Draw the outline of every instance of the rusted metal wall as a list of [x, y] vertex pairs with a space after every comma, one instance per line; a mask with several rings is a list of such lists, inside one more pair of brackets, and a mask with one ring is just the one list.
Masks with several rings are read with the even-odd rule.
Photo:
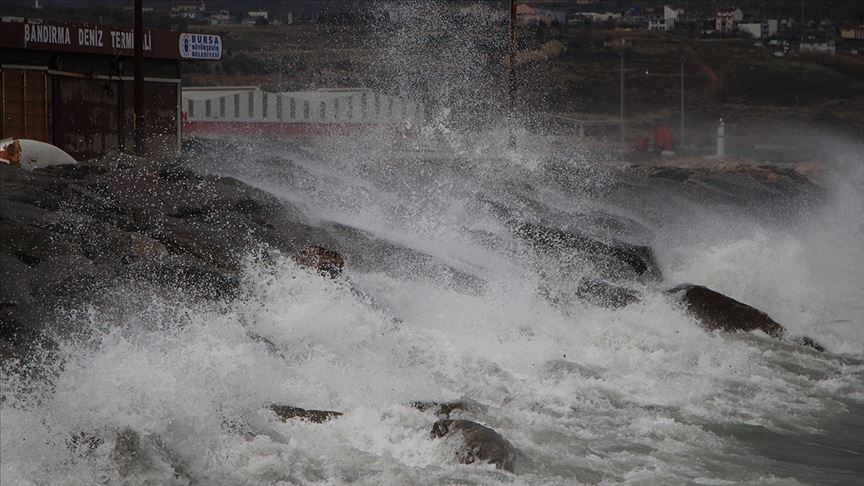
[[54, 121], [55, 144], [65, 150], [77, 159], [92, 158], [118, 148], [118, 133], [117, 112], [118, 108], [116, 83], [109, 81], [97, 81], [70, 77], [56, 76], [55, 85], [56, 89], [55, 106], [57, 115]]
[[51, 108], [53, 90], [51, 89], [49, 77], [46, 69], [3, 68], [0, 72], [0, 93], [2, 97], [0, 104], [2, 123], [2, 138], [12, 137], [33, 139], [53, 143], [51, 131]]
[[[78, 159], [95, 157], [111, 151], [122, 149], [121, 145], [131, 146], [133, 129], [133, 82], [123, 80], [96, 80], [57, 76], [56, 106], [57, 114], [54, 125], [55, 143]], [[144, 116], [145, 122], [145, 153], [152, 155], [177, 153], [177, 105], [179, 84], [171, 82], [145, 82], [144, 96], [146, 101]]]
[[[55, 144], [80, 160], [101, 156], [111, 151], [123, 149], [124, 142], [128, 145], [132, 141], [133, 83], [129, 77], [103, 74], [96, 75], [50, 69], [46, 66], [31, 66], [2, 64], [0, 71], [0, 134], [3, 138], [10, 137], [34, 139]], [[150, 155], [176, 154], [179, 148], [179, 80], [171, 78], [145, 78], [145, 152]]]

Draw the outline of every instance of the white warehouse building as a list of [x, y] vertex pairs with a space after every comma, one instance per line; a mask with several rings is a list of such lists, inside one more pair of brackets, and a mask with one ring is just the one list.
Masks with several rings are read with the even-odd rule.
[[267, 92], [256, 86], [234, 87], [183, 87], [181, 111], [187, 132], [215, 132], [252, 130], [304, 134], [343, 132], [375, 126], [390, 125], [408, 127], [420, 125], [425, 117], [423, 105], [403, 98], [383, 95], [368, 89], [330, 89], [296, 92]]

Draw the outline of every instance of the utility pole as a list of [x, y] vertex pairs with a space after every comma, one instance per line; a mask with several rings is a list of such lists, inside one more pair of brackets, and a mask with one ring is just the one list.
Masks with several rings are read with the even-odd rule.
[[134, 111], [133, 120], [134, 142], [134, 151], [136, 155], [142, 156], [144, 153], [144, 97], [143, 74], [143, 15], [142, 0], [134, 0], [134, 84]]
[[624, 51], [620, 52], [620, 120], [619, 141], [623, 150], [624, 146], [624, 139], [625, 123], [624, 119], [625, 111], [625, 82], [624, 78], [625, 66]]
[[681, 60], [681, 103], [680, 122], [680, 126], [679, 143], [682, 150], [684, 146], [684, 100], [685, 74], [684, 70], [685, 64], [685, 60], [682, 55]]
[[516, 0], [510, 0], [509, 33], [508, 66], [509, 67], [508, 80], [509, 116], [510, 128], [511, 132], [510, 139], [510, 145], [515, 147], [515, 135], [512, 131], [516, 113], [516, 81], [515, 77], [517, 44], [517, 21]]

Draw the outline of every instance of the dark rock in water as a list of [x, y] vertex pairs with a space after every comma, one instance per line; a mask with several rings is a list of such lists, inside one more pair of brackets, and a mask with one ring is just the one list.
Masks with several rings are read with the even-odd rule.
[[729, 332], [742, 331], [750, 332], [759, 330], [775, 338], [782, 338], [786, 330], [764, 312], [705, 287], [691, 284], [683, 284], [667, 291], [668, 294], [677, 295], [681, 303], [691, 315], [695, 318], [708, 330], [720, 330]]
[[66, 441], [66, 445], [67, 449], [79, 456], [83, 457], [89, 455], [105, 442], [103, 438], [96, 434], [80, 431], [79, 432], [71, 435]]
[[652, 249], [646, 246], [636, 245], [610, 239], [601, 240], [579, 234], [574, 231], [555, 228], [533, 223], [515, 223], [513, 227], [514, 235], [528, 242], [537, 249], [545, 251], [574, 251], [585, 256], [596, 264], [597, 269], [620, 277], [622, 273], [632, 273], [636, 276], [653, 280], [658, 280], [662, 277]]
[[649, 178], [654, 178], [667, 179], [678, 182], [683, 182], [688, 180], [691, 174], [689, 170], [683, 168], [673, 167], [663, 167], [658, 169], [654, 172], [648, 175]]
[[457, 401], [451, 402], [436, 402], [432, 401], [428, 402], [416, 401], [408, 404], [411, 408], [415, 408], [422, 412], [431, 412], [440, 417], [449, 418], [451, 413], [455, 411], [463, 410], [467, 407], [464, 402]]
[[804, 336], [796, 336], [791, 338], [792, 341], [803, 346], [812, 348], [816, 351], [820, 352], [824, 352], [825, 350], [824, 346], [823, 346], [811, 338]]
[[[780, 340], [786, 338], [786, 331], [784, 327], [772, 319], [764, 312], [705, 287], [691, 284], [684, 284], [665, 291], [666, 293], [678, 296], [681, 303], [691, 315], [695, 318], [708, 330], [720, 330], [728, 332], [745, 331], [745, 332], [760, 331]], [[819, 352], [824, 352], [824, 347], [811, 338], [804, 336], [787, 338], [792, 342], [809, 347]]]
[[194, 483], [187, 473], [185, 468], [158, 436], [140, 434], [134, 430], [128, 428], [120, 431], [117, 435], [114, 447], [111, 453], [111, 457], [117, 467], [122, 483], [127, 485], [127, 481], [133, 484], [187, 484]]
[[427, 277], [448, 287], [465, 293], [478, 294], [485, 286], [485, 282], [474, 275], [460, 270], [437, 258], [386, 239], [380, 238], [364, 230], [338, 223], [331, 223], [323, 226], [322, 237], [318, 240], [321, 244], [328, 241], [340, 248], [340, 254], [351, 263], [352, 268], [362, 271], [373, 271], [386, 273], [404, 279], [415, 279], [419, 276]]
[[519, 454], [516, 448], [495, 430], [472, 421], [443, 419], [436, 422], [432, 427], [431, 434], [432, 438], [443, 438], [456, 437], [462, 441], [462, 446], [457, 449], [457, 461], [463, 464], [471, 464], [477, 462], [493, 463], [497, 468], [514, 473], [514, 467]]
[[574, 375], [578, 375], [585, 378], [598, 379], [602, 379], [602, 376], [597, 372], [587, 367], [571, 361], [563, 359], [548, 360], [544, 365], [545, 371], [554, 378], [559, 380], [567, 376]]
[[595, 279], [586, 278], [581, 280], [577, 288], [576, 293], [577, 297], [592, 304], [603, 307], [614, 308], [620, 308], [640, 301], [640, 295], [636, 291]]
[[415, 408], [422, 412], [429, 412], [433, 413], [440, 418], [451, 418], [451, 414], [458, 412], [464, 414], [468, 413], [473, 414], [477, 414], [482, 413], [486, 410], [485, 406], [471, 399], [464, 399], [452, 401], [417, 401], [406, 404], [410, 407]]
[[269, 353], [280, 356], [284, 357], [279, 349], [277, 345], [270, 340], [256, 333], [250, 331], [246, 331], [246, 335], [253, 341], [262, 343], [265, 347]]
[[344, 266], [344, 261], [342, 257], [334, 251], [315, 245], [311, 245], [302, 251], [294, 255], [293, 260], [300, 266], [311, 268], [323, 275], [335, 278], [341, 273]]
[[272, 405], [268, 408], [282, 421], [297, 420], [303, 420], [315, 423], [323, 423], [332, 420], [341, 416], [342, 412], [317, 410], [308, 410], [296, 407], [281, 405]]

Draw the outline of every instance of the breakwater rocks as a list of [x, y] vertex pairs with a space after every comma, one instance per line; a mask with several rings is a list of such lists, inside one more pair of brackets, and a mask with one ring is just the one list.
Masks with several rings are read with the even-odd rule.
[[99, 163], [54, 167], [30, 172], [0, 164], [0, 248], [0, 356], [25, 355], [32, 346], [46, 343], [46, 333], [59, 308], [73, 309], [85, 302], [99, 302], [108, 288], [121, 283], [146, 282], [167, 290], [180, 290], [189, 295], [213, 299], [236, 291], [243, 258], [260, 244], [290, 254], [317, 238], [314, 229], [289, 217], [290, 209], [268, 194], [229, 178], [198, 175], [176, 164], [144, 164], [140, 160], [130, 159], [110, 165]]

